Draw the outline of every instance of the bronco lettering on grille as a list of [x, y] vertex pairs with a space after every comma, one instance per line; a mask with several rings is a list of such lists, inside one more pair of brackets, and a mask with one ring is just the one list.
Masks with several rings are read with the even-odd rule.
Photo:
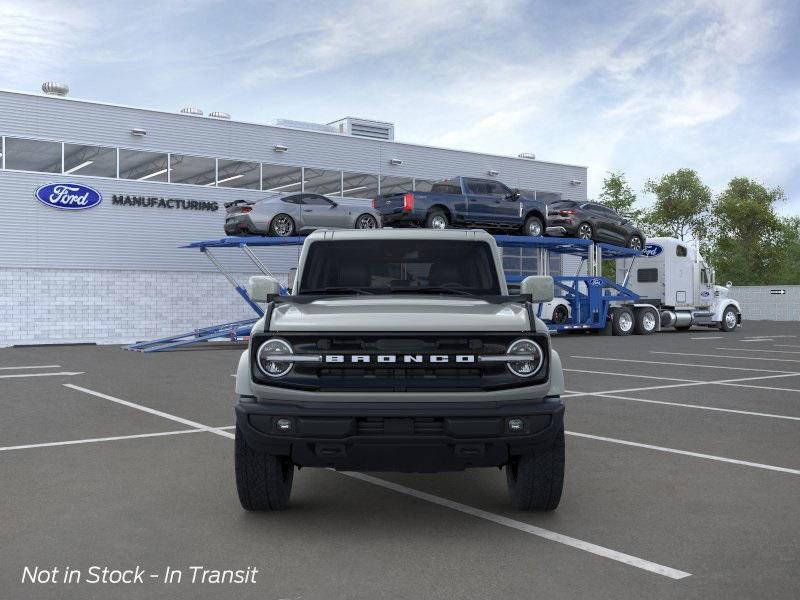
[[324, 362], [329, 363], [374, 364], [372, 363], [391, 364], [452, 363], [475, 363], [476, 359], [475, 355], [455, 355], [437, 354], [433, 355], [411, 354], [398, 355], [394, 354], [369, 355], [363, 354], [344, 355], [340, 354], [329, 354], [324, 356]]

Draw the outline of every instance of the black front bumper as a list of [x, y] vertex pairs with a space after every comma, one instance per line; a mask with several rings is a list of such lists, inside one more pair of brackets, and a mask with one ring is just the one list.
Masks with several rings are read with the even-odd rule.
[[[523, 403], [503, 404], [495, 402], [455, 406], [451, 403], [316, 403], [312, 406], [257, 401], [242, 398], [235, 407], [237, 425], [249, 446], [259, 451], [289, 457], [297, 466], [326, 467], [344, 470], [423, 472], [453, 471], [473, 467], [501, 466], [509, 462], [510, 457], [529, 453], [550, 446], [563, 425], [564, 404], [557, 398]], [[510, 432], [507, 420], [520, 417], [524, 423], [523, 432]], [[292, 431], [280, 432], [276, 426], [277, 419], [289, 419]]]

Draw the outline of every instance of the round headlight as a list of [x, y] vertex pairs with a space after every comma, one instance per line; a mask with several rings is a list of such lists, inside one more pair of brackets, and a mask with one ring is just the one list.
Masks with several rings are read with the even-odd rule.
[[265, 375], [276, 378], [286, 375], [291, 369], [294, 363], [290, 360], [286, 360], [286, 357], [293, 354], [293, 350], [290, 344], [281, 339], [274, 338], [266, 341], [260, 347], [257, 354], [257, 363], [259, 368]]
[[534, 341], [527, 339], [521, 339], [513, 342], [509, 347], [506, 353], [509, 357], [515, 357], [506, 364], [510, 371], [517, 376], [522, 377], [529, 377], [535, 375], [539, 370], [543, 363], [543, 352], [541, 347]]

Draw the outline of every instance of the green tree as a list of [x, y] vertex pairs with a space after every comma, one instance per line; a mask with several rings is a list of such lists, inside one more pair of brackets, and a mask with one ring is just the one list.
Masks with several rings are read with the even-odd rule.
[[738, 177], [731, 180], [725, 190], [716, 197], [711, 210], [713, 232], [712, 247], [708, 257], [716, 269], [719, 281], [731, 280], [740, 285], [784, 283], [778, 279], [791, 278], [797, 270], [791, 262], [797, 258], [798, 232], [797, 220], [779, 218], [775, 211], [775, 203], [786, 199], [781, 188], [768, 188], [746, 177]]
[[645, 193], [652, 193], [655, 197], [654, 206], [644, 214], [644, 224], [650, 235], [672, 236], [684, 240], [690, 239], [701, 240], [708, 234], [708, 212], [712, 198], [710, 189], [704, 185], [694, 170], [684, 168], [663, 176], [658, 180], [648, 180], [644, 187]]
[[637, 200], [635, 193], [632, 190], [623, 172], [619, 171], [617, 172], [608, 172], [606, 177], [603, 182], [603, 188], [598, 198], [599, 202], [605, 206], [615, 211], [619, 214], [631, 220], [638, 221], [641, 217], [642, 211], [634, 206]]

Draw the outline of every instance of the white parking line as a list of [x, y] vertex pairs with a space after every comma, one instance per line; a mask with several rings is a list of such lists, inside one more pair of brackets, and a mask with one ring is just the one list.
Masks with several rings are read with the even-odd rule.
[[701, 380], [693, 380], [678, 378], [648, 375], [644, 375], [625, 373], [588, 370], [566, 368], [562, 368], [564, 372], [573, 372], [591, 374], [608, 375], [633, 378], [650, 379], [670, 381], [689, 382], [703, 383]]
[[783, 347], [800, 348], [800, 345], [784, 344], [776, 344], [773, 346], [778, 347]]
[[572, 395], [561, 397], [594, 397], [609, 398], [643, 403], [663, 405], [729, 413], [743, 415], [789, 420], [800, 421], [800, 417], [757, 412], [722, 408], [703, 405], [654, 400], [630, 397], [606, 393], [587, 393], [575, 392], [568, 390]]
[[216, 434], [225, 437], [234, 438], [233, 433], [204, 425], [195, 421], [190, 420], [145, 406], [121, 399], [72, 384], [63, 384], [65, 387], [104, 399], [148, 413], [168, 419], [201, 430]]
[[706, 454], [659, 446], [600, 436], [570, 431], [565, 431], [567, 435], [618, 444], [687, 456], [734, 464], [796, 475], [800, 475], [800, 470], [783, 467], [745, 461]]
[[17, 378], [44, 377], [51, 376], [72, 376], [77, 375], [84, 374], [84, 372], [50, 372], [48, 373], [26, 373], [14, 374], [0, 375], [0, 378], [4, 379]]
[[776, 353], [783, 354], [800, 354], [800, 351], [769, 350], [767, 349], [745, 348], [716, 347], [715, 350], [746, 352]]
[[61, 365], [32, 365], [30, 366], [8, 366], [0, 367], [0, 370], [16, 370], [33, 369], [56, 368], [61, 368]]
[[391, 490], [409, 496], [470, 515], [507, 527], [559, 543], [644, 570], [676, 580], [690, 577], [690, 573], [678, 570], [575, 538], [554, 532], [546, 529], [444, 498], [365, 474], [354, 472], [341, 472], [342, 475]]
[[[36, 448], [72, 445], [134, 439], [178, 435], [189, 433], [201, 433], [207, 430], [197, 428], [187, 429], [170, 431], [107, 437], [97, 438], [91, 438], [53, 442], [0, 447], [0, 452]], [[224, 430], [233, 428], [236, 426], [225, 426], [214, 429]]]
[[691, 337], [688, 339], [693, 340], [706, 340], [721, 339], [725, 337], [726, 336], [702, 336], [698, 337]]
[[677, 355], [684, 356], [692, 356], [717, 358], [736, 359], [740, 360], [744, 359], [748, 360], [756, 360], [776, 362], [787, 362], [800, 363], [800, 359], [784, 359], [765, 357], [758, 357], [744, 356], [707, 354], [678, 352], [660, 351], [650, 351], [651, 354]]
[[[694, 363], [680, 363], [664, 361], [656, 361], [594, 356], [571, 355], [570, 358], [624, 362], [647, 364], [653, 364], [688, 367], [716, 369], [722, 369], [742, 371], [752, 371], [776, 373], [781, 373], [789, 375], [800, 374], [795, 371], [786, 371], [770, 369], [754, 368], [739, 367], [716, 365], [705, 365]], [[676, 353], [680, 355], [686, 353]], [[734, 357], [738, 359], [744, 357]], [[698, 355], [702, 357], [707, 355]]]

